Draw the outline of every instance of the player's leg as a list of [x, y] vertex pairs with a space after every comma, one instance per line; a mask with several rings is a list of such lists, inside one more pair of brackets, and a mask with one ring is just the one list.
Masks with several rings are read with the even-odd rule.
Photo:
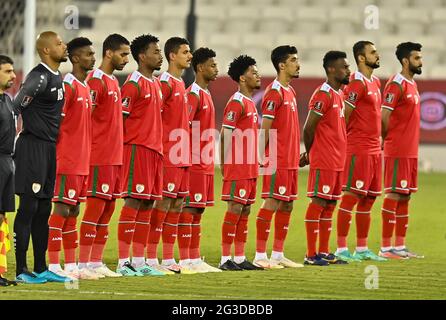
[[[238, 222], [240, 218], [243, 208], [243, 204], [233, 201], [227, 201], [227, 209], [222, 226], [222, 254], [220, 263], [219, 268], [225, 271], [238, 271], [243, 270], [236, 265], [233, 261], [231, 257], [231, 248], [234, 241], [235, 236]], [[225, 188], [225, 184], [230, 183], [230, 182], [224, 182], [223, 188]], [[235, 181], [232, 182], [235, 186]]]
[[151, 266], [155, 266], [159, 265], [157, 254], [157, 249], [162, 235], [164, 223], [167, 213], [170, 208], [171, 204], [171, 198], [163, 196], [163, 198], [155, 201], [153, 210], [150, 219], [150, 226], [148, 239], [147, 246], [147, 258], [146, 263]]
[[[256, 220], [256, 252], [255, 257], [253, 263], [258, 266], [265, 268], [271, 268], [271, 263], [268, 258], [266, 250], [267, 246], [267, 243], [270, 232], [272, 218], [279, 206], [279, 200], [269, 197], [270, 198], [265, 198], [257, 215]], [[265, 177], [264, 178], [264, 186], [265, 184]]]
[[[54, 202], [53, 211], [48, 221], [49, 230], [48, 243], [48, 252], [49, 264], [48, 269], [53, 272], [63, 276], [65, 275], [60, 264], [60, 254], [62, 246], [62, 240], [63, 228], [68, 217], [71, 209], [71, 205], [61, 202]], [[65, 189], [62, 185], [61, 190]], [[66, 180], [62, 178], [63, 181]], [[56, 188], [57, 191], [57, 185]]]

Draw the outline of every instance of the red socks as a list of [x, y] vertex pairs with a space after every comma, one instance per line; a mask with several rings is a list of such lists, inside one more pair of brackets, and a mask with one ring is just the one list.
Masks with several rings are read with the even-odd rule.
[[193, 215], [189, 212], [182, 212], [180, 214], [178, 226], [178, 243], [180, 260], [186, 260], [190, 259], [189, 249], [191, 242], [192, 233], [192, 229], [191, 225], [193, 221]]
[[338, 248], [347, 248], [347, 237], [349, 232], [351, 221], [353, 209], [358, 201], [357, 197], [348, 194], [344, 194], [342, 198], [340, 206], [338, 210], [337, 223], [337, 244]]
[[409, 200], [403, 200], [398, 202], [398, 205], [396, 209], [396, 223], [395, 232], [396, 236], [395, 243], [395, 247], [401, 247], [405, 246], [405, 242], [406, 234], [408, 226], [409, 215], [408, 208]]
[[319, 237], [319, 253], [330, 253], [329, 245], [329, 241], [332, 228], [332, 217], [336, 204], [327, 204], [325, 208], [322, 212], [320, 217], [319, 230], [320, 228]]
[[385, 198], [383, 203], [382, 212], [382, 248], [391, 247], [391, 240], [393, 235], [395, 224], [395, 215], [398, 204], [398, 201], [389, 198]]
[[48, 242], [48, 255], [50, 264], [60, 264], [60, 255], [62, 240], [62, 229], [65, 223], [65, 217], [53, 212], [49, 219], [48, 223], [49, 227]]
[[235, 250], [235, 256], [240, 257], [246, 256], [245, 255], [245, 246], [247, 241], [248, 227], [248, 215], [240, 215], [240, 217], [237, 223], [235, 234], [234, 244]]
[[96, 237], [96, 230], [97, 224], [104, 210], [106, 204], [106, 200], [94, 197], [87, 197], [86, 208], [82, 221], [80, 229], [80, 237], [79, 242], [80, 246], [79, 255], [79, 263], [88, 263], [90, 260], [91, 251], [93, 243]]
[[109, 231], [108, 226], [114, 211], [115, 207], [115, 199], [107, 201], [102, 215], [98, 222], [97, 229], [96, 237], [93, 244], [90, 261], [93, 262], [102, 262], [103, 254], [108, 237]]
[[289, 224], [291, 216], [291, 212], [283, 211], [278, 210], [275, 215], [275, 231], [274, 236], [273, 251], [279, 252], [283, 252], [284, 248], [284, 242], [286, 238], [288, 232]]
[[147, 259], [157, 259], [157, 247], [161, 237], [163, 229], [163, 224], [166, 217], [167, 213], [154, 208], [151, 215], [150, 220], [150, 226], [147, 247]]
[[199, 259], [201, 258], [200, 249], [201, 227], [201, 222], [202, 214], [194, 214], [192, 223], [191, 228], [191, 240], [189, 250], [189, 258], [192, 259]]
[[168, 212], [165, 219], [162, 232], [163, 250], [163, 260], [167, 260], [174, 259], [174, 246], [176, 238], [177, 238], [178, 222], [180, 218], [180, 212]]
[[274, 213], [274, 211], [269, 210], [261, 208], [258, 213], [256, 221], [256, 252], [261, 253], [265, 253], [266, 249], [267, 241], [269, 236], [272, 217]]
[[119, 219], [118, 230], [118, 237], [119, 259], [125, 259], [129, 258], [130, 254], [130, 247], [133, 237], [135, 230], [135, 223], [136, 217], [138, 213], [138, 210], [124, 205], [121, 212]]
[[152, 209], [144, 210], [139, 209], [136, 218], [134, 235], [133, 236], [133, 257], [144, 257], [144, 253], [145, 247], [147, 243], [150, 226], [150, 218]]
[[76, 263], [76, 249], [78, 246], [78, 242], [77, 225], [76, 227], [77, 221], [77, 217], [69, 217], [65, 219], [65, 223], [62, 230], [63, 245], [64, 249], [65, 264]]
[[374, 197], [365, 197], [360, 200], [357, 206], [356, 217], [357, 241], [357, 247], [361, 247], [364, 248], [368, 247], [368, 236], [370, 228], [371, 218], [371, 209], [374, 203], [375, 199]]
[[237, 223], [241, 215], [227, 211], [225, 214], [224, 221], [222, 225], [222, 256], [230, 256], [231, 254], [231, 247], [234, 240], [237, 227]]
[[307, 239], [307, 257], [311, 257], [316, 255], [316, 247], [317, 239], [319, 231], [319, 221], [321, 214], [324, 209], [324, 207], [314, 203], [310, 203], [307, 209], [305, 219], [305, 223]]

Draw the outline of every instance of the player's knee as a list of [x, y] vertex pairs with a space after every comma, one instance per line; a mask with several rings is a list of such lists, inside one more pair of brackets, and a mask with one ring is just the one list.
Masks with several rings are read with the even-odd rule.
[[162, 198], [164, 199], [155, 201], [155, 208], [160, 211], [166, 212], [170, 209], [171, 199], [169, 198]]
[[278, 209], [280, 201], [276, 199], [272, 198], [266, 198], [263, 203], [261, 208], [272, 211], [276, 211]]
[[229, 201], [228, 204], [228, 211], [233, 213], [240, 214], [241, 214], [243, 209], [243, 205], [239, 203], [233, 201]]
[[127, 197], [125, 200], [125, 206], [133, 209], [137, 210], [139, 209], [141, 204], [141, 200], [132, 198], [131, 197]]
[[320, 206], [325, 207], [328, 205], [329, 202], [330, 201], [322, 198], [316, 197], [312, 197], [311, 200], [311, 202], [315, 204]]
[[243, 205], [242, 212], [241, 210], [242, 215], [249, 215], [251, 210], [251, 205], [245, 205], [244, 207]]
[[154, 200], [142, 200], [140, 206], [140, 210], [148, 210], [152, 209], [154, 204]]
[[281, 201], [278, 209], [282, 211], [291, 212], [293, 209], [293, 201]]

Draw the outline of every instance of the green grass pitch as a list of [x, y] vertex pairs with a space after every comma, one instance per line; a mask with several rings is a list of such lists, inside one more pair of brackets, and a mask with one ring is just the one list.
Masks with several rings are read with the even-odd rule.
[[[0, 299], [168, 299], [172, 300], [227, 299], [241, 300], [246, 299], [427, 299], [446, 299], [446, 221], [445, 188], [446, 174], [428, 174], [420, 173], [419, 178], [419, 192], [413, 196], [410, 207], [410, 219], [407, 244], [411, 250], [424, 254], [425, 259], [403, 261], [375, 262], [365, 262], [347, 265], [261, 271], [226, 272], [215, 274], [179, 275], [157, 277], [106, 279], [95, 281], [81, 281], [78, 287], [67, 287], [63, 284], [57, 283], [38, 285], [28, 285], [20, 284], [16, 287], [0, 288]], [[202, 254], [207, 262], [216, 266], [220, 258], [220, 229], [226, 206], [224, 202], [219, 201], [221, 190], [221, 177], [218, 171], [215, 178], [216, 205], [206, 211], [202, 221]], [[302, 261], [305, 253], [305, 232], [303, 219], [309, 200], [305, 197], [307, 178], [307, 172], [300, 172], [299, 179], [300, 198], [296, 201], [285, 247], [285, 254], [293, 260]], [[105, 254], [105, 261], [112, 270], [116, 267], [117, 257], [116, 221], [123, 201], [119, 201], [112, 221], [110, 236]], [[381, 227], [380, 209], [383, 198], [379, 198], [374, 206], [369, 247], [377, 253], [379, 246]], [[250, 218], [247, 248], [247, 255], [249, 259], [253, 258], [255, 247], [255, 217], [261, 202], [259, 195], [258, 200], [253, 206]], [[377, 267], [371, 267], [376, 273], [375, 289], [367, 289], [370, 264]], [[9, 266], [8, 277], [14, 278], [14, 255], [12, 250], [8, 255]], [[355, 225], [353, 221], [349, 239], [350, 248], [353, 248], [355, 240]], [[331, 249], [335, 250], [335, 233], [331, 234]], [[13, 222], [13, 215], [9, 213], [11, 233]], [[261, 190], [261, 179], [258, 180], [258, 195]], [[27, 256], [32, 257], [31, 248]], [[31, 259], [28, 266], [32, 267]]]

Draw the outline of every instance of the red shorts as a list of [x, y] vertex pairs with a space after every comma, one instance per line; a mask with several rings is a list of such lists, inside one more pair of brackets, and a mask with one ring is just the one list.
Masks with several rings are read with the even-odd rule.
[[343, 190], [361, 195], [378, 196], [381, 194], [382, 177], [382, 154], [370, 155], [347, 155], [347, 156], [343, 174]]
[[84, 175], [71, 175], [57, 174], [56, 178], [55, 185], [54, 195], [52, 201], [55, 202], [61, 202], [70, 205], [76, 205], [80, 202], [86, 202], [87, 188], [88, 176]]
[[186, 207], [204, 208], [208, 206], [214, 206], [214, 175], [209, 174], [205, 174], [194, 172], [190, 172], [189, 178], [190, 182], [190, 194], [186, 197], [185, 206]]
[[273, 175], [263, 175], [263, 181], [262, 198], [273, 198], [278, 200], [285, 201], [289, 202], [297, 199], [298, 191], [298, 169], [277, 169]]
[[342, 178], [343, 172], [341, 171], [324, 170], [318, 169], [310, 169], [310, 174], [309, 172], [307, 195], [309, 197], [316, 197], [325, 199], [330, 200], [338, 200], [341, 198], [342, 186]]
[[189, 195], [189, 167], [164, 167], [163, 174], [163, 189], [162, 193], [164, 197], [173, 198], [183, 198]]
[[137, 145], [130, 145], [126, 144], [124, 147], [123, 166], [121, 168], [120, 177], [122, 184], [122, 189], [121, 196], [147, 200], [162, 200], [162, 177], [163, 159], [161, 155], [155, 151], [145, 147]]
[[87, 197], [96, 197], [108, 200], [115, 198], [120, 198], [121, 190], [121, 185], [119, 176], [121, 165], [105, 165], [103, 166], [90, 166], [90, 172], [88, 182]]
[[223, 181], [222, 195], [221, 199], [224, 201], [233, 201], [245, 205], [249, 205], [255, 203], [256, 193], [256, 179], [244, 179], [246, 180]]
[[385, 157], [384, 187], [386, 193], [394, 193], [407, 194], [414, 193], [418, 190], [417, 185], [417, 181], [418, 159], [414, 158], [395, 158]]

